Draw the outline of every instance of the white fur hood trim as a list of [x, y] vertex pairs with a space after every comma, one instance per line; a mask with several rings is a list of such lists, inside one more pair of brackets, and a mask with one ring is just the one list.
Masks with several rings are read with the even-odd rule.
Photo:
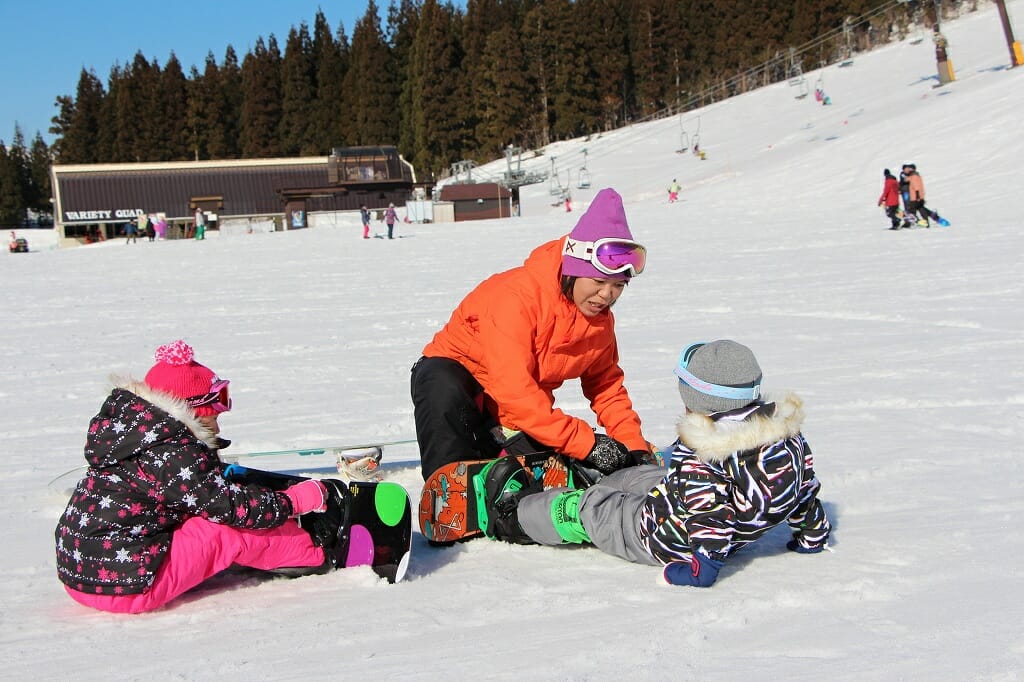
[[[754, 415], [746, 419], [731, 418], [727, 416], [714, 420], [703, 414], [688, 411], [678, 422], [677, 431], [680, 441], [700, 459], [707, 462], [721, 462], [736, 452], [751, 450], [795, 436], [800, 433], [804, 417], [802, 400], [795, 393], [787, 393], [777, 401], [774, 415]], [[774, 402], [766, 397], [763, 402]]]
[[110, 380], [114, 388], [119, 388], [130, 392], [147, 401], [166, 412], [171, 416], [184, 424], [201, 441], [211, 448], [216, 448], [217, 436], [212, 430], [202, 424], [192, 409], [184, 399], [178, 398], [167, 393], [153, 389], [143, 382], [131, 378], [112, 375]]

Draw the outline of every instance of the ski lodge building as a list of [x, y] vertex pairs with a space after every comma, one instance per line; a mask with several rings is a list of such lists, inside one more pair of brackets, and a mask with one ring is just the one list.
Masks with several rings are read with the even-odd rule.
[[372, 210], [383, 210], [390, 203], [403, 207], [417, 186], [414, 169], [392, 146], [334, 148], [328, 157], [79, 165], [55, 165], [50, 168], [54, 203], [54, 223], [60, 245], [79, 243], [94, 238], [117, 237], [126, 223], [136, 218], [141, 229], [147, 215], [163, 216], [168, 224], [167, 238], [185, 237], [197, 207], [206, 213], [208, 228], [248, 231], [267, 231], [301, 228], [317, 224], [318, 217], [329, 222], [336, 212], [357, 211], [363, 204]]

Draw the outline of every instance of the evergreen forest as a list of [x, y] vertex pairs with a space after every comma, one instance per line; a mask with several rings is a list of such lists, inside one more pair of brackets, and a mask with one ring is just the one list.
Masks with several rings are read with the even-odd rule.
[[[391, 0], [386, 9], [371, 0], [349, 35], [341, 23], [333, 28], [321, 9], [310, 25], [292, 26], [282, 43], [274, 34], [256, 39], [252, 50], [240, 57], [230, 44], [219, 59], [211, 50], [202, 65], [183, 66], [172, 51], [163, 65], [139, 52], [127, 63], [113, 65], [105, 78], [82, 69], [75, 92], [56, 96], [49, 146], [38, 131], [29, 145], [17, 126], [10, 146], [0, 140], [0, 224], [18, 224], [29, 211], [49, 211], [49, 163], [71, 164], [282, 157], [327, 155], [336, 146], [395, 145], [423, 179], [443, 177], [454, 161], [492, 161], [509, 145], [530, 149], [703, 105], [832, 62], [876, 44], [905, 37], [913, 22], [931, 24], [937, 4], [929, 1], [864, 0], [466, 0], [463, 7], [436, 0]], [[979, 2], [946, 0], [944, 11]]]

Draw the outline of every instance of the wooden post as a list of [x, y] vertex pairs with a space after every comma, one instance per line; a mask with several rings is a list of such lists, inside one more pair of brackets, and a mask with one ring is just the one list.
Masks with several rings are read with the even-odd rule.
[[1022, 54], [1021, 45], [1018, 41], [1015, 41], [1013, 32], [1005, 4], [1005, 0], [994, 0], [998, 9], [1003, 29], [1009, 50], [1011, 59], [1011, 68], [1024, 64], [1024, 54]]

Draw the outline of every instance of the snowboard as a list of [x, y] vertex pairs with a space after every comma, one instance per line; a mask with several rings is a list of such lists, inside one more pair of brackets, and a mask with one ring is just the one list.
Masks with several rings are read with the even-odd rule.
[[[351, 503], [347, 511], [349, 524], [347, 556], [344, 567], [369, 565], [376, 574], [393, 583], [401, 581], [407, 570], [411, 552], [412, 528], [412, 514], [409, 496], [402, 486], [393, 482], [353, 481], [347, 483]], [[235, 463], [225, 467], [224, 477], [230, 482], [261, 485], [276, 490], [282, 490], [308, 478], [296, 475], [252, 469]]]
[[[482, 489], [478, 490], [473, 480], [493, 459], [454, 462], [441, 467], [430, 475], [424, 483], [419, 505], [419, 523], [421, 532], [431, 545], [449, 545], [483, 535], [486, 516], [483, 512]], [[586, 487], [593, 483], [591, 477], [566, 457], [547, 452], [515, 456], [526, 469], [532, 481], [542, 480], [545, 489], [557, 487]]]

